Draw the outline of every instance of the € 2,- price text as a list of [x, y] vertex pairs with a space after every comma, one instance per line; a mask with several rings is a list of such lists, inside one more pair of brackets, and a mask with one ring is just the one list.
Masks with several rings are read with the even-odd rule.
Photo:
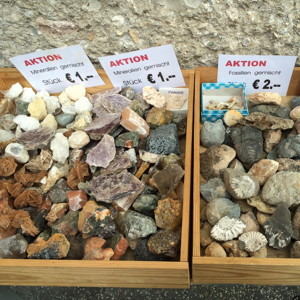
[[77, 72], [73, 75], [69, 74], [71, 73], [66, 73], [65, 75], [66, 79], [70, 82], [75, 83], [78, 79], [82, 81], [88, 81], [89, 79], [95, 77], [92, 75], [83, 76], [78, 72]]
[[156, 80], [161, 80], [161, 82], [169, 81], [171, 79], [176, 77], [175, 75], [171, 75], [167, 76], [162, 74], [162, 72], [160, 72], [156, 75], [150, 74], [147, 75], [147, 79], [150, 83], [155, 84], [156, 82]]
[[282, 85], [278, 84], [275, 84], [271, 83], [271, 80], [267, 79], [263, 81], [262, 81], [258, 79], [254, 81], [252, 85], [254, 89], [273, 89], [273, 87], [276, 88], [276, 87], [280, 87]]

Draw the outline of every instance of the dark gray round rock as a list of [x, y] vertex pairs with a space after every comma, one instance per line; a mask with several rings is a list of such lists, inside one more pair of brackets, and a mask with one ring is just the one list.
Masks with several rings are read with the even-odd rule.
[[300, 97], [296, 97], [292, 99], [291, 102], [291, 109], [293, 109], [298, 106], [300, 106]]
[[296, 135], [293, 135], [289, 136], [285, 139], [280, 142], [277, 147], [277, 151], [278, 157], [289, 158], [300, 158], [300, 134]]
[[215, 198], [230, 198], [230, 194], [226, 191], [226, 188], [224, 183], [222, 179], [218, 178], [212, 178], [214, 179], [210, 179], [207, 183], [201, 185], [201, 186], [200, 190], [201, 194], [205, 200], [209, 201]]

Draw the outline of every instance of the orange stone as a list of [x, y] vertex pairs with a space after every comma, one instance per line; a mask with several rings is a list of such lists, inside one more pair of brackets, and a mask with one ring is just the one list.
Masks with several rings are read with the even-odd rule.
[[131, 132], [137, 132], [141, 138], [147, 137], [149, 134], [149, 126], [146, 121], [142, 118], [136, 113], [128, 107], [126, 107], [122, 112], [122, 116], [120, 124], [126, 129]]
[[98, 237], [91, 237], [86, 240], [85, 247], [84, 252], [85, 250], [85, 254], [87, 254], [92, 251], [102, 249], [102, 248], [106, 242], [106, 240], [102, 238]]
[[85, 222], [91, 215], [93, 215], [97, 208], [99, 208], [99, 205], [94, 201], [88, 201], [83, 208], [81, 212], [80, 210], [78, 222], [78, 230], [82, 233]]
[[86, 240], [85, 249], [85, 255], [82, 260], [110, 260], [114, 253], [113, 249], [109, 248], [103, 249], [102, 248], [106, 242], [106, 240], [102, 238], [98, 237], [91, 237]]
[[75, 211], [76, 211], [84, 207], [88, 200], [87, 196], [85, 192], [81, 190], [77, 190], [73, 191], [67, 191], [67, 196], [69, 204], [70, 210]]
[[127, 241], [124, 237], [121, 237], [117, 244], [115, 246], [113, 250], [114, 250], [114, 254], [111, 259], [112, 260], [119, 260], [121, 256], [123, 256], [125, 253], [129, 245]]

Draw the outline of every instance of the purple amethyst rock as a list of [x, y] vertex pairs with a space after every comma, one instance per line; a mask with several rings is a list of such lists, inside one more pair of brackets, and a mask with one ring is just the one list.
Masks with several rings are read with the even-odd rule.
[[133, 202], [144, 189], [144, 184], [133, 175], [125, 170], [118, 174], [108, 175], [102, 175], [93, 178], [90, 182], [90, 186], [92, 193], [98, 202], [99, 201], [109, 203], [113, 203], [118, 206], [126, 210], [130, 207]]
[[20, 135], [17, 140], [20, 142], [24, 144], [27, 150], [32, 150], [45, 147], [53, 136], [53, 134], [52, 130], [48, 127], [45, 127], [41, 128], [25, 132]]
[[100, 103], [103, 98], [109, 95], [111, 95], [118, 94], [121, 90], [121, 88], [120, 87], [116, 87], [108, 90], [101, 91], [92, 95], [91, 99], [91, 103], [95, 105], [95, 104]]
[[91, 166], [102, 167], [106, 168], [113, 159], [114, 159], [116, 152], [115, 146], [114, 139], [112, 136], [105, 134], [102, 139], [94, 148], [90, 150], [87, 156], [86, 162]]

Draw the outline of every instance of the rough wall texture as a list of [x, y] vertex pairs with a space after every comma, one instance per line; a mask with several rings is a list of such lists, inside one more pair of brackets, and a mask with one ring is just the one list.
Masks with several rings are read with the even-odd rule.
[[[0, 50], [0, 67], [8, 67], [12, 66], [7, 58], [41, 49], [45, 49], [77, 44], [81, 44], [96, 67], [100, 67], [97, 57], [141, 49], [171, 43], [174, 47], [181, 67], [191, 69], [198, 66], [217, 66], [218, 54], [299, 55], [300, 49], [300, 0], [276, 0], [272, 1], [258, 0], [101, 0], [66, 0], [62, 1], [50, 0], [0, 0], [0, 33], [1, 37]], [[300, 64], [299, 58], [296, 64]]]

